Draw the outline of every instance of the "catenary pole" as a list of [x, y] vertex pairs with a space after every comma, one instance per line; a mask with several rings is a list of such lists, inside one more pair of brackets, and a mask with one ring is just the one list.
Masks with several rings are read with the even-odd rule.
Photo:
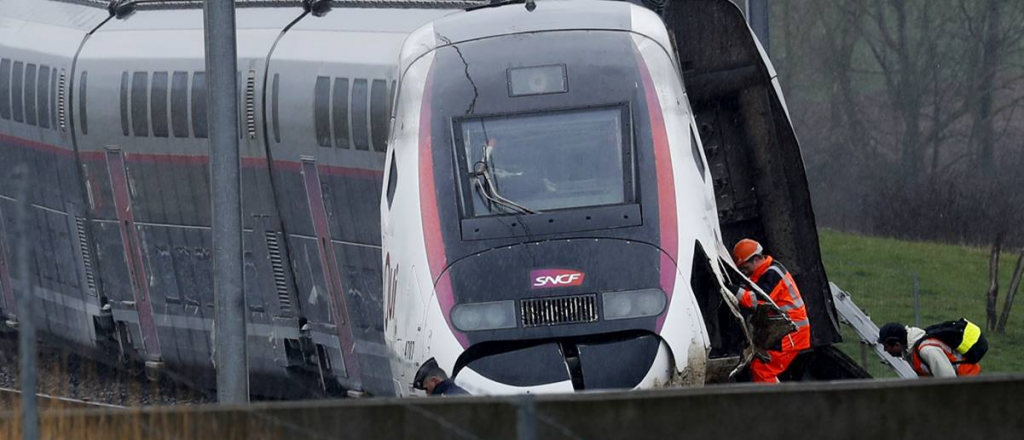
[[30, 275], [29, 261], [31, 253], [30, 212], [28, 174], [28, 167], [23, 164], [15, 168], [12, 181], [16, 184], [14, 190], [18, 201], [15, 213], [15, 226], [14, 235], [17, 240], [16, 258], [18, 280], [21, 287], [17, 300], [18, 318], [22, 420], [22, 439], [27, 440], [37, 440], [39, 436], [39, 424], [37, 398], [37, 369], [36, 360], [37, 354], [35, 320], [35, 291]]
[[248, 377], [247, 373], [245, 301], [243, 289], [241, 191], [238, 134], [238, 101], [235, 5], [233, 0], [205, 0], [204, 8], [205, 61], [207, 76], [209, 124], [213, 251], [215, 306], [215, 355], [218, 401], [227, 404], [247, 403], [248, 399]]
[[918, 273], [913, 273], [913, 292], [914, 306], [915, 326], [920, 328], [921, 326], [920, 310], [919, 303], [919, 278]]

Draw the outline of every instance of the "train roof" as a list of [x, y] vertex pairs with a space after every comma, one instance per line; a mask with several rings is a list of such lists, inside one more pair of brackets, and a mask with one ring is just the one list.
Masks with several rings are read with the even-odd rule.
[[504, 35], [538, 32], [576, 30], [599, 30], [632, 32], [643, 35], [656, 41], [671, 55], [671, 43], [663, 22], [659, 16], [651, 10], [623, 1], [593, 0], [538, 0], [534, 10], [529, 10], [520, 2], [498, 6], [472, 9], [464, 13], [456, 13], [438, 19], [418, 29], [408, 37], [401, 59], [402, 71], [418, 58], [435, 49], [452, 44]]
[[[97, 0], [0, 0], [0, 19], [5, 18], [87, 30], [91, 29], [98, 24], [97, 19], [102, 20], [115, 13], [129, 15], [133, 11], [201, 9], [203, 5], [203, 0]], [[437, 9], [460, 10], [488, 5], [492, 0], [234, 0], [237, 8], [250, 8], [313, 9], [315, 15], [323, 15], [317, 11], [323, 12], [332, 8], [403, 9]]]

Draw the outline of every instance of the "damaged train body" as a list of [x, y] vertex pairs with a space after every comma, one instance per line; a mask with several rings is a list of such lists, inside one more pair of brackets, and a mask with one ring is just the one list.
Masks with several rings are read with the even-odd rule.
[[[391, 0], [280, 1], [238, 0], [237, 12], [248, 350], [253, 393], [286, 397], [346, 389], [377, 395], [408, 395], [417, 366], [433, 357], [460, 382], [491, 393], [644, 387], [713, 381], [717, 363], [729, 371], [738, 364], [749, 339], [721, 289], [737, 278], [722, 245], [747, 234], [761, 239], [792, 268], [804, 292], [814, 335], [814, 377], [849, 377], [851, 370], [829, 345], [840, 338], [820, 259], [800, 154], [773, 71], [751, 36], [739, 10], [727, 0], [678, 0], [655, 13], [623, 2], [542, 1], [532, 13], [519, 4], [465, 11], [491, 2], [470, 0]], [[30, 283], [44, 311], [39, 329], [44, 339], [96, 358], [144, 363], [207, 387], [213, 385], [213, 309], [207, 121], [201, 1], [109, 2], [102, 0], [0, 0], [0, 312], [16, 329], [18, 286], [14, 206], [28, 197], [32, 231]], [[17, 194], [11, 172], [21, 163], [29, 166], [29, 194]]]
[[[729, 229], [728, 241], [741, 234], [782, 241], [774, 227], [757, 222], [786, 207], [759, 204], [758, 196], [733, 189], [747, 182], [716, 179], [739, 157], [760, 176], [765, 156], [777, 156], [790, 125], [779, 94], [777, 80], [734, 6], [724, 11], [746, 32], [747, 54], [738, 48], [729, 60], [710, 59], [715, 43], [686, 30], [670, 35], [657, 13], [624, 2], [540, 2], [534, 10], [511, 4], [443, 17], [414, 32], [406, 42], [400, 64], [399, 90], [381, 203], [386, 305], [385, 332], [400, 393], [410, 393], [416, 367], [432, 359], [470, 393], [559, 392], [703, 384], [734, 370], [745, 348], [752, 346], [751, 332], [734, 303], [730, 286], [743, 282], [724, 245], [720, 215]], [[818, 345], [834, 341], [837, 335], [830, 302], [807, 276]], [[684, 28], [709, 17], [700, 2], [682, 2], [683, 16], [674, 24]], [[703, 89], [692, 103], [688, 93], [691, 81]], [[795, 374], [807, 374], [809, 352]], [[715, 72], [727, 62], [740, 73]], [[724, 142], [746, 150], [726, 153]]]

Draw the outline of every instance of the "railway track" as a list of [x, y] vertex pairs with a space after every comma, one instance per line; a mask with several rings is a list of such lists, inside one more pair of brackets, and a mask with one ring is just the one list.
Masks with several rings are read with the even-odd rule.
[[[164, 377], [157, 381], [149, 380], [142, 372], [119, 367], [78, 355], [68, 350], [40, 342], [38, 356], [38, 389], [42, 406], [44, 398], [60, 399], [71, 406], [75, 402], [116, 407], [159, 405], [197, 404], [213, 402], [213, 396]], [[9, 409], [12, 402], [20, 402], [20, 394], [14, 395], [20, 387], [18, 379], [18, 350], [16, 338], [0, 336], [0, 412]]]
[[[49, 409], [85, 409], [106, 408], [110, 409], [123, 408], [122, 406], [95, 402], [87, 400], [69, 398], [40, 393], [37, 396], [40, 408], [44, 410]], [[16, 410], [20, 406], [22, 394], [19, 390], [0, 387], [0, 411], [5, 411]]]

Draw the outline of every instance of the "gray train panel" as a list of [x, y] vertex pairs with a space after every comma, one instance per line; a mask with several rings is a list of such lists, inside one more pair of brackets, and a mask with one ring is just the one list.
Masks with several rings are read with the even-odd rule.
[[[164, 362], [173, 367], [212, 374], [212, 333], [213, 299], [210, 267], [210, 213], [206, 99], [201, 10], [138, 12], [126, 19], [109, 22], [88, 41], [78, 60], [80, 70], [89, 74], [87, 112], [94, 128], [77, 133], [95, 212], [101, 221], [126, 221], [115, 200], [127, 194], [135, 227], [120, 235], [126, 254], [134, 254], [137, 264], [113, 254], [111, 264], [128, 266], [127, 275], [145, 273], [142, 283], [125, 283], [121, 273], [119, 301], [110, 301], [118, 316], [138, 320], [145, 344], [133, 344], [143, 357]], [[264, 9], [239, 10], [239, 29], [240, 145], [243, 161], [243, 205], [245, 224], [246, 289], [250, 326], [273, 327], [275, 317], [286, 318], [296, 314], [288, 267], [279, 263], [288, 253], [277, 244], [271, 257], [268, 243], [282, 232], [271, 185], [258, 109], [262, 106], [260, 89], [267, 54], [282, 29], [301, 12]], [[256, 375], [286, 374], [281, 364], [273, 360], [286, 357], [283, 341], [264, 337], [250, 340], [250, 366]], [[121, 171], [108, 159], [115, 144], [123, 159], [127, 188], [119, 188], [114, 175]], [[155, 329], [155, 343], [150, 344], [145, 330], [148, 320]], [[139, 306], [147, 296], [151, 310]], [[128, 37], [134, 44], [122, 44]]]
[[[13, 193], [12, 171], [19, 165], [27, 166], [29, 182], [32, 282], [35, 286], [45, 320], [40, 326], [45, 337], [81, 348], [95, 345], [93, 318], [99, 314], [100, 300], [94, 271], [95, 267], [85, 222], [87, 210], [77, 170], [68, 116], [71, 103], [69, 93], [73, 86], [72, 65], [74, 54], [90, 29], [99, 25], [107, 14], [46, 2], [32, 2], [21, 0], [0, 1], [0, 107], [0, 178], [0, 236], [1, 260], [10, 261], [19, 242], [12, 235], [14, 206], [19, 195]], [[12, 272], [13, 264], [0, 265], [0, 280], [6, 280], [4, 310], [9, 316], [16, 313], [12, 285], [19, 281]]]

